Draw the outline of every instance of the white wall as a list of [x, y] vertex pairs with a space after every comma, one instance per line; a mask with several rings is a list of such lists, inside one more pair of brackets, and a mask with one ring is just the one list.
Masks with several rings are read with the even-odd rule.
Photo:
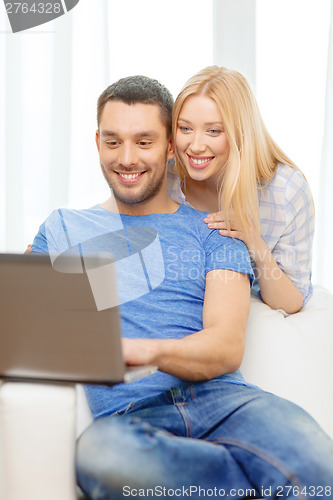
[[200, 69], [211, 64], [213, 60], [213, 51], [212, 0], [169, 0], [165, 3], [154, 0], [122, 0], [113, 3], [115, 7], [109, 11], [109, 23], [111, 80], [115, 81], [119, 78], [133, 74], [142, 74], [159, 80], [168, 87], [175, 98], [187, 79]]
[[231, 68], [236, 69], [244, 74], [251, 84], [254, 90], [256, 87], [256, 1], [252, 0], [214, 0], [213, 7], [214, 30], [213, 39], [213, 54], [214, 64]]

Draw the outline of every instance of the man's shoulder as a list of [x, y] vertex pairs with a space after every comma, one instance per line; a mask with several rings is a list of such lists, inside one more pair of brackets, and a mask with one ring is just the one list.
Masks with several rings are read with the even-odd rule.
[[220, 235], [217, 229], [212, 229], [203, 221], [209, 212], [201, 211], [194, 208], [190, 205], [185, 203], [180, 206], [178, 212], [180, 216], [177, 223], [178, 230], [181, 225], [184, 230], [184, 235], [189, 238], [189, 232], [195, 237], [200, 240], [201, 244], [207, 249], [229, 248], [241, 249], [247, 251], [246, 246], [242, 241]]
[[201, 246], [205, 253], [206, 259], [205, 268], [206, 272], [219, 269], [226, 269], [249, 275], [252, 283], [253, 279], [253, 273], [247, 248], [244, 242], [240, 240], [220, 235], [218, 229], [210, 229], [204, 221], [208, 212], [200, 211], [196, 209], [185, 203], [182, 207], [182, 213], [188, 217], [185, 221], [187, 224], [187, 228], [184, 232], [186, 239], [191, 231], [196, 239], [200, 241]]
[[170, 222], [178, 228], [179, 231], [180, 227], [187, 235], [190, 233], [197, 236], [200, 239], [206, 239], [211, 232], [204, 220], [208, 213], [208, 212], [201, 211], [194, 208], [189, 204], [185, 202], [186, 203], [181, 204], [179, 208], [175, 214], [177, 216], [174, 219], [170, 217]]
[[[57, 209], [52, 212], [40, 227], [33, 244], [33, 250], [37, 251], [45, 249], [58, 253], [71, 246], [94, 239], [98, 239], [97, 244], [103, 245], [105, 235], [123, 228], [122, 220], [118, 213], [113, 213], [97, 205], [90, 208], [81, 209], [63, 208]], [[101, 249], [96, 246], [96, 251]]]
[[189, 203], [185, 202], [181, 204], [179, 209], [178, 212], [183, 215], [186, 216], [194, 218], [198, 220], [202, 220], [207, 216], [209, 212], [199, 210], [192, 207]]
[[[64, 207], [53, 210], [47, 218], [45, 222], [49, 224], [70, 221], [75, 221], [83, 223], [91, 221], [92, 222], [105, 218], [112, 217], [112, 213], [98, 205], [91, 206], [93, 207], [79, 209], [71, 208]], [[119, 214], [113, 214], [118, 217], [119, 217]]]
[[56, 209], [52, 210], [52, 211], [48, 217], [49, 218], [62, 216], [60, 215], [64, 214], [68, 214], [66, 215], [72, 214], [73, 216], [87, 213], [92, 212], [92, 213], [96, 212], [102, 208], [98, 205], [94, 205], [94, 206], [88, 208], [84, 208], [78, 209], [66, 207], [60, 207]]

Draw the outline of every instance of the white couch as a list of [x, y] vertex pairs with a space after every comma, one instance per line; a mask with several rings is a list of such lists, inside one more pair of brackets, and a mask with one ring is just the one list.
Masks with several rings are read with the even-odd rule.
[[[75, 473], [75, 439], [92, 420], [81, 386], [4, 382], [0, 383], [0, 500], [76, 500]], [[247, 335], [247, 344], [241, 371], [247, 380], [265, 389], [287, 398], [304, 407], [321, 425], [333, 439], [333, 295], [318, 286], [311, 300], [301, 312], [285, 318], [281, 313], [272, 310], [256, 298], [252, 299]]]

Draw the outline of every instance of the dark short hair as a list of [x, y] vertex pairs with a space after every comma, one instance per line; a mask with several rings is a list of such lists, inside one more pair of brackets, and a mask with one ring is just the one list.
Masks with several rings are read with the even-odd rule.
[[140, 75], [136, 75], [121, 79], [106, 88], [100, 96], [97, 105], [97, 123], [99, 127], [103, 111], [105, 106], [108, 101], [120, 101], [129, 104], [143, 103], [144, 104], [157, 104], [160, 108], [162, 121], [167, 130], [168, 136], [172, 134], [172, 121], [173, 97], [166, 87], [156, 80]]

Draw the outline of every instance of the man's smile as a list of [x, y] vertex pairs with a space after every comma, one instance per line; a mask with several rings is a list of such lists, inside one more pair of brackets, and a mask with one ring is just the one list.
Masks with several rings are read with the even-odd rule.
[[133, 184], [139, 181], [145, 173], [147, 171], [135, 172], [131, 172], [129, 173], [125, 172], [121, 172], [115, 171], [115, 172], [118, 176], [121, 182], [125, 184]]

